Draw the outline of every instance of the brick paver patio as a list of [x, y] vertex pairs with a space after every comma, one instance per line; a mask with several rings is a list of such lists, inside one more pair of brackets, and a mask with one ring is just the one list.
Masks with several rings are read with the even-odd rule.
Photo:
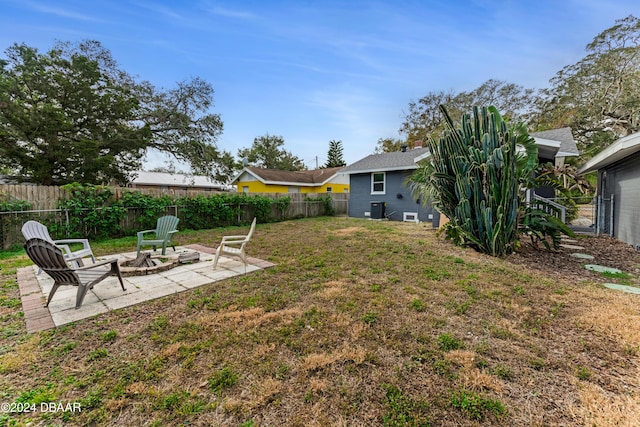
[[[27, 332], [31, 333], [49, 329], [113, 310], [184, 291], [231, 277], [271, 267], [275, 264], [260, 259], [248, 257], [246, 267], [240, 260], [221, 257], [215, 271], [212, 262], [215, 249], [199, 245], [176, 246], [176, 253], [199, 252], [201, 261], [190, 264], [184, 264], [163, 272], [140, 276], [123, 277], [126, 292], [122, 290], [116, 277], [110, 277], [96, 285], [94, 289], [88, 291], [83, 303], [79, 309], [75, 310], [75, 298], [77, 287], [61, 286], [56, 293], [48, 307], [44, 306], [54, 281], [45, 273], [38, 274], [35, 265], [18, 269], [17, 275]], [[117, 257], [136, 258], [134, 252], [100, 258], [112, 258]]]

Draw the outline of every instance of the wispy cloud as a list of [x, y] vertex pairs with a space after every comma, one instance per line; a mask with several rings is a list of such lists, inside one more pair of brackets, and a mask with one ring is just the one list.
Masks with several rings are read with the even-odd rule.
[[163, 5], [160, 5], [154, 2], [135, 2], [136, 6], [146, 9], [156, 14], [175, 20], [184, 20], [184, 17], [170, 8]]
[[240, 10], [235, 10], [227, 8], [216, 6], [211, 6], [209, 7], [205, 7], [206, 11], [212, 14], [225, 17], [239, 19], [255, 19], [257, 16], [253, 13]]
[[68, 18], [76, 20], [89, 21], [98, 21], [98, 19], [92, 16], [77, 12], [71, 10], [67, 8], [62, 8], [53, 6], [50, 4], [46, 4], [34, 2], [24, 2], [23, 5], [32, 10], [37, 12], [54, 15], [59, 17]]
[[342, 85], [337, 87], [316, 90], [311, 93], [307, 103], [310, 107], [318, 108], [330, 119], [331, 125], [342, 129], [343, 133], [366, 139], [371, 138], [374, 144], [378, 137], [385, 135], [385, 130], [388, 126], [388, 120], [384, 119], [385, 113], [385, 106], [377, 96], [362, 88], [346, 87]]

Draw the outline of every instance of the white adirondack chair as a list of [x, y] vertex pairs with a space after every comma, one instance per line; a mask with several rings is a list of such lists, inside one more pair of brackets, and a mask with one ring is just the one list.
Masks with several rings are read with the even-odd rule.
[[246, 258], [245, 246], [250, 240], [254, 232], [257, 220], [258, 219], [254, 217], [251, 227], [247, 235], [238, 235], [224, 236], [219, 246], [216, 251], [213, 265], [214, 269], [217, 267], [218, 260], [220, 255], [223, 254], [239, 257], [244, 263], [246, 268], [247, 263]]

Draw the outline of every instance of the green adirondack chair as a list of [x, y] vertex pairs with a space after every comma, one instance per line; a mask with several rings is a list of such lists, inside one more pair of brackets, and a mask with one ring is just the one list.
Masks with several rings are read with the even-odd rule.
[[[152, 230], [146, 230], [137, 232], [137, 236], [138, 240], [137, 245], [137, 254], [139, 257], [142, 246], [152, 246], [154, 251], [160, 246], [162, 247], [162, 255], [165, 255], [167, 246], [171, 246], [175, 252], [175, 247], [171, 241], [173, 234], [177, 232], [177, 226], [180, 218], [168, 215], [158, 218], [156, 229]], [[154, 236], [150, 236], [152, 232]], [[146, 234], [150, 237], [145, 237]]]

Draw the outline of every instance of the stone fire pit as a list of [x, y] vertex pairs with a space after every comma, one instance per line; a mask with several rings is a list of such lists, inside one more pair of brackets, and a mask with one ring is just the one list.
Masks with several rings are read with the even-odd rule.
[[169, 270], [181, 264], [199, 262], [199, 254], [196, 252], [188, 252], [180, 254], [164, 255], [152, 255], [147, 252], [142, 252], [138, 258], [125, 258], [118, 261], [122, 277], [139, 276], [153, 274]]

